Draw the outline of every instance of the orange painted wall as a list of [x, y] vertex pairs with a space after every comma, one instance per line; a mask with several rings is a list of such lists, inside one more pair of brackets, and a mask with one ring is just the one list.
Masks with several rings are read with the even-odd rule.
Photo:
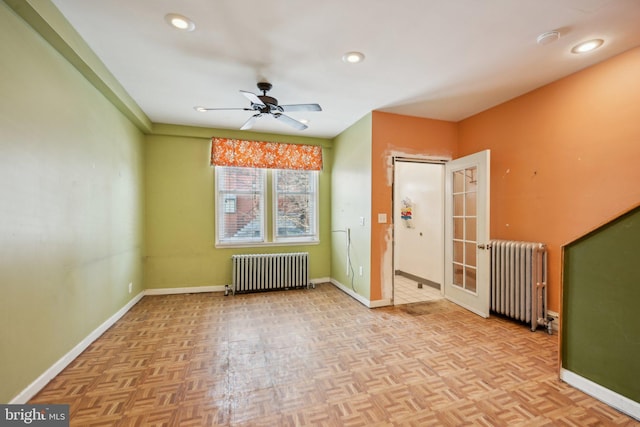
[[[370, 301], [383, 299], [382, 286], [385, 276], [389, 277], [393, 269], [391, 253], [392, 211], [392, 180], [393, 176], [392, 157], [398, 155], [415, 155], [450, 159], [455, 157], [458, 137], [457, 124], [450, 122], [392, 114], [373, 111], [372, 116], [372, 157], [371, 248], [371, 276]], [[377, 224], [378, 213], [387, 213], [388, 220], [386, 224]]]
[[561, 247], [640, 202], [640, 51], [639, 47], [460, 122], [458, 148], [461, 156], [487, 149], [491, 149], [491, 238], [546, 242], [549, 250], [549, 309], [560, 311]]

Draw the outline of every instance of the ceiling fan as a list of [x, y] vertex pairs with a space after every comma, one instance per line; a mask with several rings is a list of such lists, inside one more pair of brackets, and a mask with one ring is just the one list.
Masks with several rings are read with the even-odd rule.
[[239, 108], [216, 108], [196, 107], [196, 110], [201, 111], [230, 110], [234, 110], [255, 111], [256, 113], [245, 122], [240, 129], [245, 130], [252, 128], [257, 119], [266, 114], [270, 114], [276, 119], [298, 130], [303, 130], [307, 128], [307, 125], [282, 113], [285, 112], [312, 111], [323, 111], [319, 104], [301, 104], [279, 105], [277, 99], [266, 94], [272, 88], [272, 84], [267, 82], [258, 82], [257, 87], [264, 94], [258, 95], [247, 91], [239, 90], [251, 103], [251, 107]]

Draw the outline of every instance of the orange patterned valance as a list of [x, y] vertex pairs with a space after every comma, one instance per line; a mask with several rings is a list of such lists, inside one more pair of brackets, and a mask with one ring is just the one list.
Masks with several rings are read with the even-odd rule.
[[322, 170], [322, 146], [290, 144], [243, 140], [213, 137], [211, 149], [211, 165], [258, 168], [277, 169], [312, 170]]

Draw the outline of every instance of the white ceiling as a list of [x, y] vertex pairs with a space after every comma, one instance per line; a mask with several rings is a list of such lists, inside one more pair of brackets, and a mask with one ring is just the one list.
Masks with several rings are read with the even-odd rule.
[[[196, 112], [193, 106], [222, 107], [249, 107], [249, 102], [238, 90], [258, 93], [256, 82], [266, 80], [274, 85], [269, 95], [277, 98], [281, 104], [320, 103], [323, 112], [289, 113], [294, 119], [309, 118], [309, 128], [299, 132], [267, 116], [255, 124], [254, 131], [333, 138], [372, 110], [454, 121], [460, 120], [636, 46], [640, 45], [640, 0], [404, 0], [390, 1], [368, 0], [134, 0], [52, 0], [59, 9], [153, 122], [219, 128], [238, 129], [252, 113], [247, 111]], [[194, 32], [182, 32], [169, 26], [163, 17], [168, 13], [179, 13], [192, 19], [197, 26]], [[593, 38], [604, 38], [605, 44], [594, 52], [578, 55], [569, 52], [576, 43]], [[549, 30], [560, 30], [560, 40], [543, 46], [536, 43], [537, 36]], [[365, 61], [356, 65], [342, 62], [343, 53], [354, 50], [365, 53]]]

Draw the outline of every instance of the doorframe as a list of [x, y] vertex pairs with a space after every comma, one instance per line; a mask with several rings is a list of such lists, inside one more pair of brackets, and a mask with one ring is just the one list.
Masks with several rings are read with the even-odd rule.
[[[442, 223], [441, 250], [444, 258], [445, 244], [445, 205], [445, 164], [452, 160], [448, 158], [427, 158], [419, 156], [412, 156], [392, 156], [392, 211], [391, 215], [392, 221], [392, 233], [391, 237], [392, 245], [392, 255], [391, 259], [392, 275], [392, 282], [390, 299], [391, 305], [395, 305], [395, 290], [396, 242], [396, 227], [399, 226], [399, 218], [396, 217], [396, 162], [417, 163], [421, 163], [437, 165], [441, 165], [443, 178], [442, 183], [442, 208], [440, 213], [442, 218]], [[443, 298], [445, 297], [444, 288], [444, 271], [441, 283], [440, 292]]]

